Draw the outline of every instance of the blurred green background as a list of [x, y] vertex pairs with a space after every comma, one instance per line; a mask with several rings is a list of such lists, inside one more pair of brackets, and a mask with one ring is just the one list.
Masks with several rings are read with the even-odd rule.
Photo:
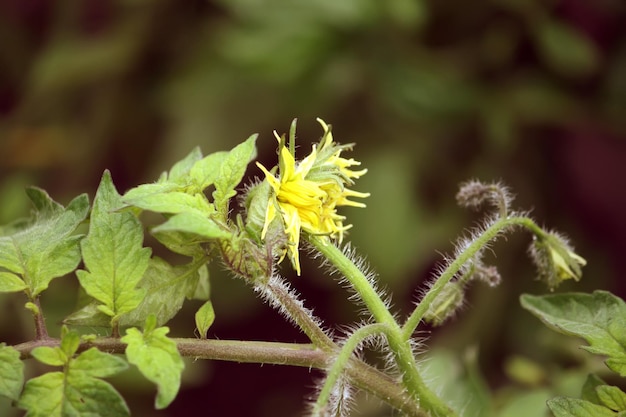
[[[9, 222], [29, 211], [23, 187], [36, 184], [64, 203], [83, 191], [93, 196], [103, 170], [109, 168], [120, 193], [137, 184], [151, 181], [199, 144], [205, 154], [230, 148], [258, 131], [259, 160], [269, 167], [276, 162], [272, 130], [286, 132], [292, 119], [299, 118], [299, 148], [302, 156], [321, 133], [316, 116], [332, 124], [336, 141], [357, 144], [352, 155], [370, 170], [354, 189], [371, 193], [366, 209], [345, 210], [354, 227], [349, 238], [380, 275], [381, 284], [393, 294], [395, 312], [406, 315], [419, 295], [420, 282], [430, 277], [443, 253], [452, 251], [454, 239], [481, 218], [456, 207], [454, 196], [460, 182], [473, 178], [506, 183], [517, 194], [516, 207], [530, 210], [539, 223], [568, 234], [580, 254], [589, 261], [582, 284], [566, 284], [560, 290], [607, 289], [626, 296], [620, 274], [626, 267], [626, 192], [626, 4], [620, 0], [476, 0], [308, 0], [142, 0], [90, 1], [4, 0], [0, 2], [0, 223]], [[427, 329], [428, 344], [459, 358], [464, 357], [467, 346], [476, 346], [481, 371], [492, 389], [524, 388], [507, 373], [514, 355], [553, 365], [550, 372], [582, 362], [582, 355], [521, 310], [517, 298], [521, 292], [545, 293], [545, 287], [534, 281], [534, 269], [525, 253], [530, 237], [521, 232], [495, 245], [492, 259], [505, 279], [497, 290], [474, 286], [460, 318], [437, 331]], [[135, 415], [172, 416], [192, 411], [194, 415], [262, 416], [299, 415], [318, 374], [309, 370], [216, 363], [188, 363], [186, 388], [169, 410], [151, 412], [153, 389], [128, 373], [120, 383]], [[217, 319], [209, 337], [306, 342], [305, 338], [216, 266], [212, 280]], [[283, 270], [329, 328], [336, 328], [355, 321], [357, 308], [346, 302], [347, 293], [318, 270], [318, 263], [304, 261], [302, 278], [294, 278], [287, 267]], [[17, 342], [30, 338], [29, 319], [21, 316], [23, 301], [0, 296], [2, 341]], [[73, 310], [74, 276], [55, 281], [43, 300], [51, 326]], [[193, 337], [193, 310], [199, 306], [191, 303], [172, 326], [172, 335]], [[385, 415], [375, 407], [360, 415]], [[251, 164], [249, 177], [262, 174]], [[15, 327], [17, 316], [27, 331]], [[539, 381], [539, 386], [552, 386], [554, 381]]]

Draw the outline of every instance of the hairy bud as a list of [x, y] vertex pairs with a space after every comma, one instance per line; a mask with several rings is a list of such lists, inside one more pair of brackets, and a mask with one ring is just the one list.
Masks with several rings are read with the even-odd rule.
[[454, 281], [456, 282], [448, 282], [433, 301], [424, 315], [424, 320], [428, 323], [434, 326], [438, 326], [444, 323], [449, 318], [453, 317], [457, 310], [463, 305], [464, 299], [464, 292], [463, 283]]

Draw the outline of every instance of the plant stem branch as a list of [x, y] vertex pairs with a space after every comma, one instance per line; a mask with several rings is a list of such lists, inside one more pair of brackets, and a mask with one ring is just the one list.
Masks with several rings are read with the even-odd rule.
[[[182, 356], [197, 359], [220, 360], [244, 363], [256, 363], [297, 366], [309, 368], [328, 369], [328, 364], [334, 359], [335, 354], [316, 348], [311, 344], [300, 344], [252, 341], [224, 340], [209, 340], [178, 338], [174, 339]], [[347, 375], [356, 386], [380, 398], [407, 416], [416, 417], [428, 417], [393, 379], [369, 365], [359, 360], [352, 359], [347, 370]], [[93, 347], [105, 352], [123, 354], [127, 345], [123, 343], [118, 338], [104, 337], [87, 342], [82, 342], [77, 352], [81, 352]], [[61, 342], [57, 339], [50, 338], [43, 340], [36, 340], [12, 346], [19, 351], [22, 359], [30, 358], [32, 349], [40, 346], [57, 347]]]
[[402, 330], [373, 286], [362, 271], [336, 246], [327, 237], [308, 235], [307, 240], [338, 269], [350, 283], [377, 322], [388, 326], [387, 339], [397, 365], [402, 375], [403, 384], [412, 397], [420, 403], [421, 407], [428, 411], [432, 416], [451, 417], [457, 415], [444, 402], [427, 387], [418, 370], [409, 339], [403, 337]]
[[45, 322], [45, 319], [43, 315], [39, 296], [37, 296], [31, 301], [36, 307], [35, 311], [33, 311], [34, 315], [36, 339], [40, 340], [44, 340], [49, 338], [49, 336]]
[[529, 230], [536, 235], [542, 235], [546, 233], [539, 227], [530, 218], [522, 216], [502, 218], [497, 220], [487, 228], [470, 243], [448, 266], [445, 270], [438, 278], [419, 303], [404, 324], [402, 329], [404, 338], [409, 339], [421, 321], [433, 301], [439, 294], [447, 283], [450, 282], [466, 262], [470, 261], [472, 257], [485, 247], [504, 230], [513, 226], [521, 226]]

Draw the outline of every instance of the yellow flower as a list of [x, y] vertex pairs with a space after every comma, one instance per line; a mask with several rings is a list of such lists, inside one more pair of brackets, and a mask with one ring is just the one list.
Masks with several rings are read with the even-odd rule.
[[319, 144], [313, 145], [311, 153], [301, 161], [297, 162], [285, 143], [284, 137], [280, 137], [274, 132], [279, 144], [279, 173], [278, 177], [257, 162], [271, 187], [270, 199], [267, 206], [261, 238], [264, 239], [269, 226], [277, 215], [281, 217], [289, 245], [287, 253], [296, 272], [300, 276], [299, 254], [298, 250], [301, 231], [318, 235], [326, 235], [341, 242], [345, 231], [352, 226], [344, 224], [345, 217], [336, 212], [338, 206], [366, 207], [364, 203], [349, 200], [353, 197], [360, 198], [368, 197], [370, 193], [361, 193], [346, 188], [353, 184], [353, 180], [365, 174], [367, 170], [354, 171], [350, 168], [361, 164], [357, 161], [340, 157], [342, 150], [350, 149], [352, 145], [339, 145], [334, 142], [329, 126], [320, 119], [317, 119], [324, 129], [324, 134]]

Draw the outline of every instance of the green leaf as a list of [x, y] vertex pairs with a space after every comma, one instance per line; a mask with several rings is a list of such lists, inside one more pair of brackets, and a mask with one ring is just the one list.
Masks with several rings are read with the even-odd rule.
[[76, 332], [68, 332], [66, 328], [62, 333], [61, 347], [39, 347], [33, 350], [33, 356], [38, 360], [49, 365], [56, 365], [63, 366], [63, 372], [51, 372], [27, 381], [17, 407], [27, 410], [27, 417], [47, 417], [88, 416], [117, 417], [131, 415], [122, 397], [110, 384], [97, 378], [114, 375], [126, 369], [128, 365], [122, 358], [100, 351], [96, 348], [92, 348], [73, 358], [65, 353], [76, 352], [80, 338]]
[[208, 300], [210, 296], [210, 285], [209, 274], [208, 269], [205, 263], [198, 271], [199, 276], [196, 282], [195, 288], [191, 289], [187, 294], [187, 299], [204, 300]]
[[3, 267], [10, 271], [22, 274], [24, 273], [24, 269], [20, 257], [20, 253], [18, 248], [13, 238], [4, 236], [0, 238], [0, 267]]
[[196, 184], [199, 192], [211, 185], [214, 184], [219, 176], [221, 167], [229, 152], [215, 152], [196, 162], [191, 169], [189, 173], [190, 178], [193, 183]]
[[77, 377], [86, 377], [101, 378], [115, 375], [127, 369], [128, 365], [125, 360], [118, 356], [115, 356], [101, 351], [96, 348], [90, 348], [71, 361], [71, 368], [72, 376]]
[[199, 147], [195, 147], [185, 158], [178, 162], [173, 165], [169, 172], [168, 181], [175, 182], [186, 178], [189, 174], [193, 167], [198, 161], [202, 159], [202, 153]]
[[195, 322], [201, 339], [206, 339], [208, 330], [213, 323], [215, 318], [214, 310], [211, 301], [206, 301], [195, 314]]
[[[34, 298], [47, 288], [52, 279], [65, 275], [75, 269], [80, 261], [79, 239], [83, 236], [71, 236], [78, 226], [86, 218], [89, 208], [89, 204], [87, 196], [83, 194], [70, 202], [66, 208], [53, 200], [42, 189], [32, 188], [26, 191], [36, 209], [33, 219], [20, 230], [16, 230], [10, 235], [0, 237], [0, 266], [21, 277], [25, 286], [21, 289], [28, 291], [30, 297]], [[7, 282], [7, 288], [18, 288], [16, 280], [3, 276], [3, 282]]]
[[614, 417], [616, 416], [614, 412], [607, 408], [584, 400], [564, 397], [557, 397], [547, 402], [548, 406], [554, 415], [556, 417]]
[[33, 349], [31, 355], [40, 362], [52, 366], [62, 366], [66, 364], [68, 360], [68, 357], [60, 348], [56, 347], [41, 346]]
[[151, 231], [152, 235], [162, 244], [170, 250], [176, 253], [194, 258], [199, 258], [205, 256], [206, 252], [202, 245], [205, 240], [200, 239], [198, 235], [189, 233], [169, 231], [155, 231], [153, 227]]
[[169, 231], [174, 231], [192, 233], [200, 236], [205, 239], [231, 239], [232, 233], [220, 226], [214, 221], [204, 215], [194, 212], [182, 212], [171, 217], [164, 223], [152, 229], [154, 233]]
[[602, 385], [606, 385], [606, 383], [595, 374], [589, 374], [582, 388], [581, 397], [584, 400], [600, 405], [602, 404], [597, 392], [596, 388]]
[[109, 383], [95, 378], [76, 376], [71, 374], [66, 377], [63, 372], [50, 372], [39, 377], [33, 378], [27, 382], [17, 407], [27, 410], [26, 417], [67, 417], [72, 416], [79, 417], [84, 416], [117, 417], [129, 416], [130, 413], [122, 397]]
[[247, 168], [248, 163], [256, 157], [256, 151], [255, 142], [258, 135], [254, 134], [245, 141], [234, 148], [226, 155], [220, 167], [220, 171], [215, 183], [216, 190], [213, 193], [214, 203], [218, 212], [224, 216], [228, 213], [228, 202], [230, 198], [236, 195], [235, 187], [241, 182]]
[[136, 365], [145, 377], [157, 385], [158, 391], [155, 403], [156, 409], [162, 409], [168, 406], [175, 398], [180, 387], [181, 375], [184, 367], [184, 363], [174, 341], [165, 336], [169, 331], [169, 327], [162, 327], [156, 328], [156, 319], [153, 315], [146, 320], [145, 328], [143, 333], [135, 328], [129, 328], [121, 341], [127, 344], [126, 355], [130, 363]]
[[607, 385], [597, 386], [596, 389], [597, 395], [602, 404], [611, 409], [617, 411], [622, 411], [626, 410], [626, 394], [617, 387]]
[[22, 291], [27, 288], [27, 287], [23, 280], [16, 275], [10, 272], [0, 272], [0, 292], [17, 292]]
[[62, 338], [59, 349], [70, 359], [77, 351], [79, 347], [80, 343], [80, 338], [79, 334], [75, 332], [69, 331], [67, 327], [63, 325], [62, 332]]
[[132, 196], [140, 192], [125, 195], [123, 201], [125, 204], [135, 206], [145, 210], [161, 213], [170, 213], [195, 212], [207, 216], [215, 212], [214, 208], [207, 200], [203, 194], [190, 194], [180, 191], [171, 191], [167, 192], [148, 193], [137, 196]]
[[69, 325], [87, 326], [98, 327], [109, 327], [112, 319], [98, 308], [99, 304], [96, 302], [92, 302], [80, 308], [68, 316], [63, 321], [63, 323]]
[[556, 294], [543, 296], [521, 295], [521, 305], [550, 327], [561, 333], [580, 337], [586, 340], [590, 345], [583, 348], [592, 353], [608, 356], [607, 366], [622, 376], [626, 376], [626, 332], [623, 331], [626, 324], [626, 304], [619, 298], [606, 291], [596, 291], [591, 294], [576, 293]]
[[156, 257], [151, 260], [148, 268], [139, 286], [146, 291], [146, 296], [137, 308], [121, 319], [121, 325], [140, 325], [144, 323], [150, 314], [154, 314], [156, 318], [156, 325], [159, 326], [164, 324], [176, 315], [183, 305], [185, 298], [194, 293], [201, 277], [200, 270], [205, 266], [203, 261], [194, 262], [187, 265], [173, 266], [160, 258]]
[[88, 294], [102, 304], [100, 310], [113, 317], [111, 321], [116, 321], [121, 315], [135, 309], [143, 299], [146, 291], [136, 288], [147, 267], [151, 252], [149, 248], [143, 248], [143, 231], [141, 223], [132, 213], [112, 211], [121, 205], [121, 199], [112, 182], [109, 172], [105, 171], [96, 195], [92, 212], [89, 233], [81, 245], [86, 270], [76, 271], [81, 285]]
[[20, 358], [20, 353], [15, 349], [0, 342], [0, 396], [4, 396], [13, 400], [18, 400], [24, 381], [24, 365]]

